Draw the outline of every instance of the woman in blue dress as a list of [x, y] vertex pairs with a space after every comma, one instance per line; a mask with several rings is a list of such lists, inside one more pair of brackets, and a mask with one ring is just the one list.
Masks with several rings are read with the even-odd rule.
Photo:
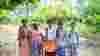
[[79, 56], [79, 51], [78, 53], [79, 47], [79, 42], [80, 44], [79, 40], [80, 34], [79, 32], [65, 32], [64, 37], [65, 46], [65, 50], [66, 54], [64, 55], [69, 56]]

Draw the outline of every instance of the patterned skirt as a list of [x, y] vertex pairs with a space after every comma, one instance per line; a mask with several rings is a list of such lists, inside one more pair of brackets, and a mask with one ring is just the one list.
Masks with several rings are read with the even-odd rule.
[[27, 39], [23, 40], [25, 41], [20, 41], [22, 42], [22, 46], [20, 47], [19, 48], [19, 56], [30, 56], [30, 49], [28, 44], [29, 44]]

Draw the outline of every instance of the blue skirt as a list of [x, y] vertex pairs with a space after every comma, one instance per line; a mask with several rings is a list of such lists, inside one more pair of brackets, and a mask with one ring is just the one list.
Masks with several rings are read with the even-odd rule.
[[65, 56], [65, 51], [64, 47], [59, 47], [59, 49], [58, 47], [56, 51], [58, 52], [56, 52], [58, 56]]
[[38, 40], [32, 40], [32, 48], [39, 48], [39, 44]]

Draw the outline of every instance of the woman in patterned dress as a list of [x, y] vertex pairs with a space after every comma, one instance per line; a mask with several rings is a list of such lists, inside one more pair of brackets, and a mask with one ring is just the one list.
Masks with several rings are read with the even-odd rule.
[[27, 26], [26, 23], [27, 25], [27, 20], [24, 19], [20, 22], [23, 24], [19, 27], [18, 34], [18, 44], [20, 52], [19, 50], [19, 56], [31, 56], [31, 31], [29, 31]]

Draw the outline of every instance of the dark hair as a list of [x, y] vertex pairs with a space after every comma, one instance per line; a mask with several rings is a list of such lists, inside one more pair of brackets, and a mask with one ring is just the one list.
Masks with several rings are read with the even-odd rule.
[[52, 21], [49, 19], [47, 20], [47, 24], [51, 24]]
[[32, 25], [35, 30], [38, 30], [38, 24], [34, 23]]
[[45, 31], [48, 31], [48, 28], [45, 28]]
[[51, 24], [55, 22], [57, 18], [55, 17], [50, 17], [52, 18], [48, 18], [47, 23], [50, 24]]
[[22, 19], [21, 22], [22, 24], [26, 24], [27, 22], [27, 20], [26, 19]]

